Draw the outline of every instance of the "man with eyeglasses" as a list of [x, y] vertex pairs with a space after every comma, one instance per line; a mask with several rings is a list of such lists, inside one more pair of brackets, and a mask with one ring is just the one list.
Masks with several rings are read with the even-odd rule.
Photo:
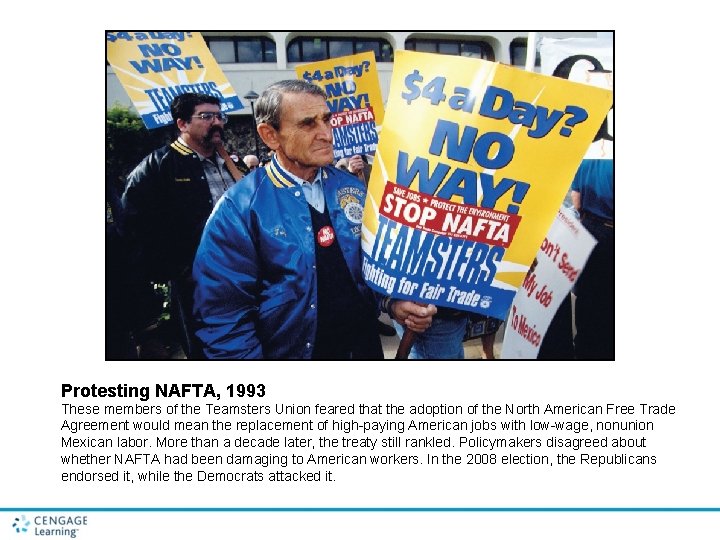
[[[375, 322], [381, 301], [367, 286], [362, 277], [360, 243], [366, 187], [362, 180], [331, 165], [334, 157], [330, 111], [322, 88], [300, 80], [286, 80], [273, 84], [264, 91], [255, 105], [258, 134], [275, 155], [266, 167], [255, 169], [221, 199], [206, 225], [195, 260], [195, 315], [198, 322], [198, 334], [208, 358], [223, 359], [254, 358], [312, 359], [383, 359], [383, 353]], [[428, 327], [437, 308], [408, 301], [385, 298], [381, 304], [416, 333]]]
[[241, 177], [222, 147], [224, 127], [229, 118], [221, 110], [219, 99], [214, 96], [187, 92], [175, 97], [171, 105], [173, 122], [179, 131], [179, 136], [174, 142], [151, 153], [130, 173], [121, 202], [120, 232], [132, 242], [143, 278], [150, 281], [169, 284], [171, 320], [188, 359], [199, 356], [192, 326], [192, 299], [194, 287], [191, 271], [194, 257], [204, 225], [214, 205], [228, 188]]

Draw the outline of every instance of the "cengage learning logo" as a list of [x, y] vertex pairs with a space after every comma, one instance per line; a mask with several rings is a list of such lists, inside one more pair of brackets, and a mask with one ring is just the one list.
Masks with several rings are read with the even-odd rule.
[[20, 533], [21, 532], [26, 533], [30, 525], [30, 521], [26, 519], [26, 515], [23, 515], [19, 518], [15, 518], [12, 525], [16, 533]]

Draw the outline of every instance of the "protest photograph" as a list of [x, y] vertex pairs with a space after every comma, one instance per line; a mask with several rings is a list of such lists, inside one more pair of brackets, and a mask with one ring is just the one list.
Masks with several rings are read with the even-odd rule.
[[[106, 359], [426, 359], [614, 359], [614, 296], [613, 32], [382, 33], [308, 35], [298, 32], [253, 35], [247, 32], [107, 32], [106, 221]], [[572, 236], [562, 238], [554, 223], [565, 224]]]

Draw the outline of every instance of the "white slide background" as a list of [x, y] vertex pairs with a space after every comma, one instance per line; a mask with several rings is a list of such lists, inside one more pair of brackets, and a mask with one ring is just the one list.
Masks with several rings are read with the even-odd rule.
[[[142, 3], [130, 2], [110, 8], [117, 18], [96, 21], [93, 28], [52, 26], [68, 17], [67, 6], [45, 11], [40, 27], [10, 31], [2, 38], [13, 80], [3, 89], [5, 174], [0, 185], [0, 228], [3, 240], [3, 353], [0, 399], [0, 508], [23, 510], [0, 512], [0, 538], [30, 538], [14, 532], [10, 524], [20, 514], [37, 515], [32, 508], [319, 507], [493, 507], [685, 507], [715, 508], [716, 512], [230, 512], [204, 513], [178, 512], [88, 513], [92, 523], [78, 538], [362, 538], [714, 538], [720, 536], [718, 433], [717, 301], [715, 251], [717, 174], [708, 157], [716, 155], [713, 95], [691, 63], [690, 35], [676, 35], [678, 47], [658, 46], [655, 31], [638, 31], [639, 21], [617, 22], [598, 4], [598, 13], [564, 23], [564, 28], [617, 28], [616, 43], [617, 223], [617, 360], [613, 363], [510, 362], [340, 363], [214, 363], [104, 362], [103, 115], [104, 110], [103, 29], [107, 27], [205, 27], [230, 18], [229, 28], [268, 26], [289, 27], [260, 5], [252, 15], [238, 4], [203, 9], [193, 3], [178, 22], [164, 15], [172, 6], [163, 5], [145, 17]], [[65, 484], [59, 481], [60, 385], [150, 385], [165, 383], [213, 383], [218, 389], [234, 382], [262, 382], [268, 387], [268, 403], [554, 403], [670, 403], [678, 413], [653, 435], [653, 449], [660, 459], [656, 466], [547, 469], [531, 467], [449, 468], [344, 469], [336, 484], [261, 487], [204, 485], [180, 488], [172, 484], [117, 486]], [[552, 8], [563, 17], [515, 18], [496, 10], [486, 19], [478, 7], [459, 9], [408, 25], [417, 28], [450, 26], [468, 12], [467, 26], [557, 28], [578, 5], [558, 2]], [[329, 21], [347, 22], [336, 4], [308, 9], [333, 11]], [[362, 22], [382, 21], [383, 8], [373, 6]], [[664, 23], [643, 19], [644, 26]]]

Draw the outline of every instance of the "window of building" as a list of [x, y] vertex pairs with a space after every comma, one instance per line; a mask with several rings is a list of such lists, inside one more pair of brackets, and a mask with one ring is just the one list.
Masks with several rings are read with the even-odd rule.
[[[527, 38], [514, 38], [510, 45], [510, 53], [512, 65], [517, 66], [525, 66], [527, 53]], [[540, 67], [540, 55], [539, 50], [536, 49], [535, 62], [535, 67]]]
[[205, 39], [209, 49], [218, 63], [276, 63], [277, 59], [276, 54], [276, 45], [271, 39], [264, 37], [206, 37]]
[[495, 57], [493, 49], [487, 42], [481, 41], [449, 40], [441, 39], [413, 38], [406, 40], [405, 49], [420, 52], [426, 52], [477, 58], [494, 61]]
[[393, 48], [387, 40], [380, 38], [355, 38], [333, 37], [298, 37], [290, 41], [287, 51], [288, 62], [312, 62], [371, 51], [374, 52], [376, 62], [393, 62]]

